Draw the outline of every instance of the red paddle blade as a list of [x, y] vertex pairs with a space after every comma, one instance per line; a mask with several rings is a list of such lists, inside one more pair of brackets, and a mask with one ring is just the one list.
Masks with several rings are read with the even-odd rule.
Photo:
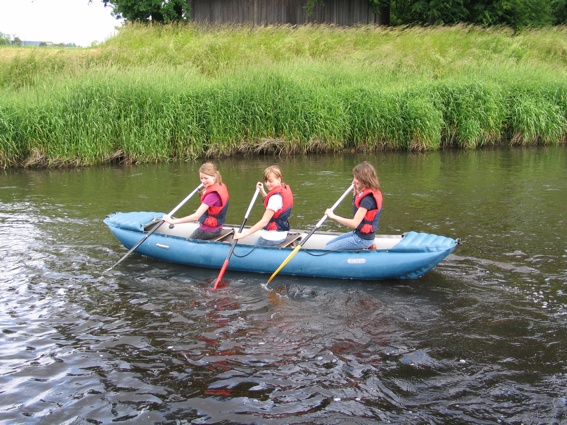
[[223, 264], [220, 271], [212, 290], [215, 290], [220, 282], [226, 270], [230, 260], [226, 259]]

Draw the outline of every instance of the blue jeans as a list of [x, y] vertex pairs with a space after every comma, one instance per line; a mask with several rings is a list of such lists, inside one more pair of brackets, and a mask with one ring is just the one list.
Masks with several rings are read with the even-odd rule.
[[265, 239], [260, 236], [256, 241], [255, 244], [257, 246], [275, 246], [280, 244], [284, 242], [286, 238], [284, 238], [280, 240], [276, 240], [274, 241]]
[[325, 249], [334, 251], [347, 250], [359, 250], [369, 248], [374, 243], [374, 239], [367, 240], [363, 239], [356, 235], [354, 231], [351, 231], [335, 238], [328, 242], [324, 248]]

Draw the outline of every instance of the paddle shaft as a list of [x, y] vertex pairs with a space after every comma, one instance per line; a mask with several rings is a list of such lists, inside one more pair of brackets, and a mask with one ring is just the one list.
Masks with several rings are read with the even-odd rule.
[[[134, 251], [150, 236], [165, 222], [161, 220], [137, 243], [118, 261], [111, 267], [104, 272], [105, 273], [111, 270], [119, 264], [130, 254]], [[197, 192], [203, 187], [203, 184], [199, 184], [195, 190], [193, 191], [174, 208], [168, 215], [172, 216], [176, 212]]]
[[[299, 245], [294, 249], [271, 276], [268, 280], [266, 285], [270, 283], [271, 281], [279, 272], [296, 254], [307, 241], [314, 233], [317, 229], [321, 227], [328, 217], [325, 214], [306, 237], [300, 241]], [[335, 203], [331, 208], [332, 211], [340, 204], [353, 188], [352, 183], [347, 190], [343, 194]]]
[[[300, 243], [301, 246], [308, 240], [317, 229], [321, 227], [328, 217], [327, 215], [324, 215], [315, 226], [312, 230]], [[353, 186], [352, 184], [341, 196], [330, 209], [331, 209], [333, 212], [349, 193], [352, 190]]]
[[[212, 291], [216, 289], [224, 274], [228, 266], [230, 258], [233, 252], [238, 241], [237, 239], [233, 239], [230, 250], [222, 266], [218, 276], [212, 289]], [[261, 188], [257, 188], [255, 192], [247, 210], [243, 221], [239, 229], [238, 233], [241, 233], [247, 221], [250, 214], [252, 208], [255, 202]]]

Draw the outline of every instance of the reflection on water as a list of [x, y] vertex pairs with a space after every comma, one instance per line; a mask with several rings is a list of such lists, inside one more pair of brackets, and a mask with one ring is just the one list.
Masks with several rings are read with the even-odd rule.
[[[210, 292], [217, 272], [162, 263], [133, 255], [107, 274], [101, 274], [126, 252], [102, 225], [102, 217], [113, 211], [151, 210], [168, 211], [195, 187], [198, 164], [44, 171], [9, 171], [0, 177], [1, 301], [0, 421], [7, 423], [433, 423], [562, 423], [567, 422], [565, 352], [567, 298], [564, 287], [567, 280], [564, 204], [566, 149], [556, 147], [512, 151], [444, 152], [425, 155], [377, 154], [374, 159], [386, 198], [380, 232], [423, 230], [463, 239], [463, 245], [435, 269], [420, 280], [373, 282], [302, 279], [277, 275], [269, 292], [262, 288], [267, 276], [227, 272], [221, 290]], [[285, 178], [297, 194], [292, 226], [310, 229], [350, 183], [352, 167], [365, 157], [341, 155], [335, 156], [281, 158]], [[219, 167], [232, 192], [229, 222], [240, 223], [261, 172], [272, 158], [220, 160]], [[262, 211], [259, 203], [249, 221], [258, 219]], [[341, 231], [338, 225], [328, 222], [324, 227]], [[339, 207], [348, 215], [347, 202]]]

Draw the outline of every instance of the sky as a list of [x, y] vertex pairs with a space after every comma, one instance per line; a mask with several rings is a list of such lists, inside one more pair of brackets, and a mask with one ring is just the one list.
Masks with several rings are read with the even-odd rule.
[[102, 0], [93, 0], [90, 5], [88, 0], [0, 0], [0, 32], [13, 37], [18, 37], [23, 41], [34, 41], [60, 43], [73, 43], [80, 46], [87, 47], [94, 42], [103, 42], [117, 32], [115, 27], [120, 26], [122, 22], [112, 17], [110, 7], [104, 7]]

